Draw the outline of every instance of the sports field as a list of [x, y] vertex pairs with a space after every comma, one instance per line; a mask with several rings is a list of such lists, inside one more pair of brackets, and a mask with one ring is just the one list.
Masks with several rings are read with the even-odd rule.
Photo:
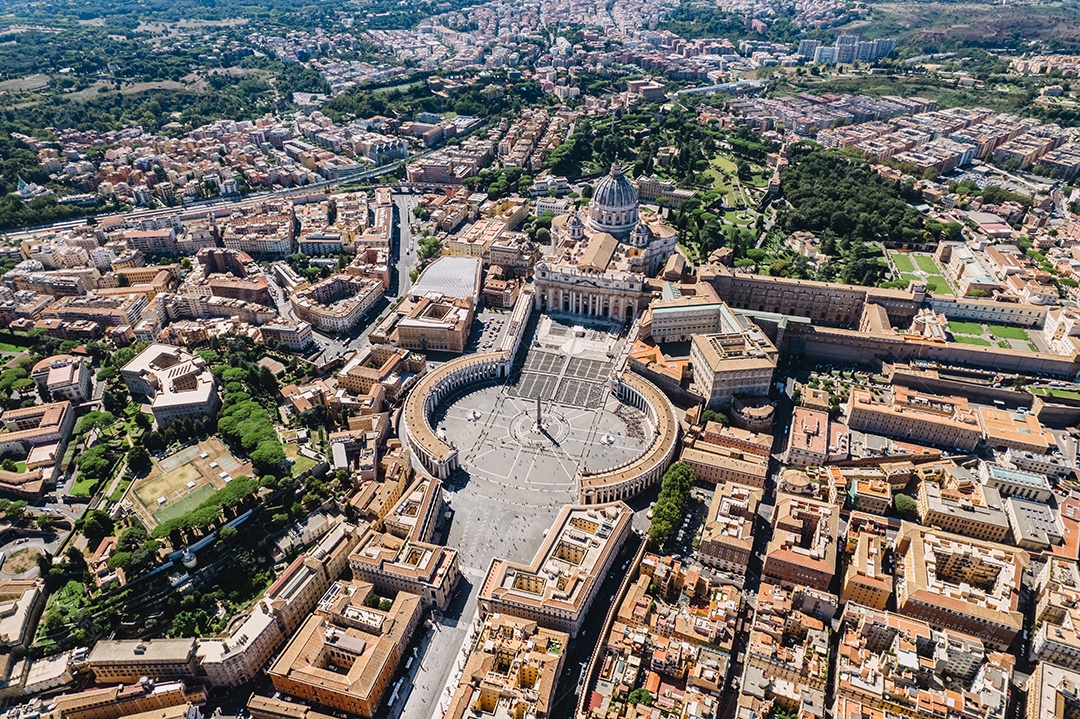
[[182, 515], [195, 508], [232, 479], [253, 474], [251, 465], [233, 456], [220, 438], [212, 437], [194, 446], [185, 448], [174, 454], [154, 462], [154, 469], [148, 476], [136, 482], [130, 494], [133, 508], [148, 529]]

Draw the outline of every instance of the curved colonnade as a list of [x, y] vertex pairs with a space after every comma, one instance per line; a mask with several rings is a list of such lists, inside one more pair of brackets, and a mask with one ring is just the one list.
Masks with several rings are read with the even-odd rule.
[[653, 383], [638, 375], [625, 371], [614, 377], [614, 391], [620, 400], [644, 412], [652, 423], [654, 428], [652, 440], [645, 452], [633, 460], [617, 467], [593, 473], [579, 471], [576, 479], [579, 490], [579, 501], [584, 504], [600, 504], [627, 499], [658, 483], [673, 459], [678, 448], [679, 426], [674, 410], [668, 399]]

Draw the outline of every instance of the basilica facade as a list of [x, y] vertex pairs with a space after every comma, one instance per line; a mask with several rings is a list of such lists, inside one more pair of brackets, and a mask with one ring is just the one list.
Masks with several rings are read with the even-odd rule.
[[575, 210], [555, 218], [552, 223], [552, 251], [535, 267], [536, 303], [539, 308], [631, 321], [648, 305], [652, 295], [645, 277], [655, 276], [675, 250], [676, 232], [656, 214], [642, 216], [637, 190], [623, 173], [618, 162], [612, 165], [610, 173], [598, 182], [585, 219]]

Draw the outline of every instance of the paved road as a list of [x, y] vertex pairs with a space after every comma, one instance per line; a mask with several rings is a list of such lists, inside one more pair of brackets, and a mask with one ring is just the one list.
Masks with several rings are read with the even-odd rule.
[[445, 544], [458, 549], [463, 578], [454, 600], [443, 615], [438, 618], [430, 639], [420, 652], [411, 672], [411, 681], [402, 682], [402, 692], [409, 693], [381, 716], [396, 719], [439, 719], [442, 713], [438, 709], [448, 679], [477, 608], [477, 596], [492, 559], [498, 557], [519, 561], [530, 560], [542, 542], [545, 534], [562, 505], [521, 506], [535, 501], [535, 495], [526, 489], [503, 490], [500, 496], [492, 497], [477, 486], [467, 483], [447, 492], [453, 514]]
[[417, 265], [417, 257], [415, 243], [412, 233], [412, 226], [415, 220], [412, 211], [419, 204], [420, 196], [409, 193], [395, 193], [394, 198], [397, 217], [397, 241], [391, 250], [391, 256], [396, 268], [398, 296], [404, 295], [411, 287], [410, 271]]
[[[48, 538], [35, 537], [22, 539], [14, 539], [0, 548], [6, 557], [17, 551], [27, 549], [36, 549], [54, 556], [67, 533], [63, 532]], [[28, 578], [38, 576], [36, 566], [32, 572], [28, 571], [21, 574], [16, 574], [0, 571], [0, 577], [7, 579], [15, 577]]]

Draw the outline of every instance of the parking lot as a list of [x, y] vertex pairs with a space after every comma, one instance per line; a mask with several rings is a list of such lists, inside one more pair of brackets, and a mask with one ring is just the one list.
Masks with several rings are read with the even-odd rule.
[[482, 352], [494, 350], [499, 344], [508, 327], [509, 310], [504, 310], [500, 308], [485, 308], [476, 314], [472, 330], [466, 352]]

